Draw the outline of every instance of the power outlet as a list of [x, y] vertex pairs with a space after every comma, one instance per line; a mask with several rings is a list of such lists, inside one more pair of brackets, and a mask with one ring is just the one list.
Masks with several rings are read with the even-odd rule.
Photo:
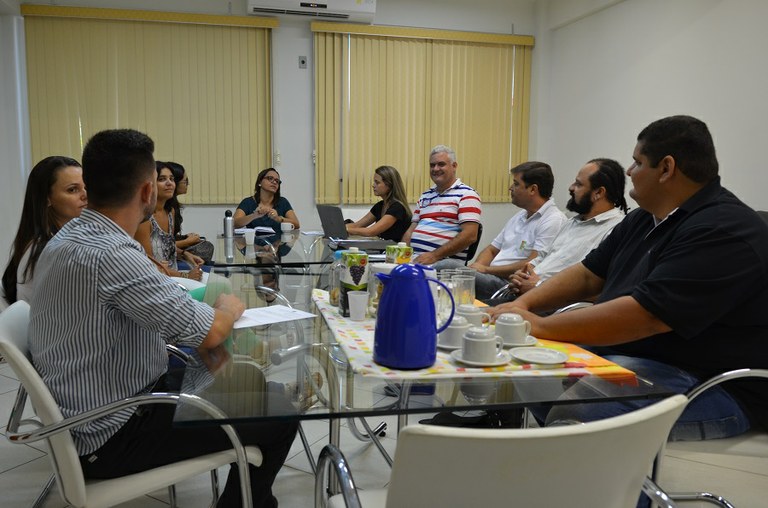
[[275, 166], [279, 166], [281, 163], [281, 155], [279, 151], [275, 151], [274, 156], [274, 162]]
[[298, 59], [298, 65], [300, 69], [306, 69], [307, 67], [307, 57], [305, 56], [299, 56]]

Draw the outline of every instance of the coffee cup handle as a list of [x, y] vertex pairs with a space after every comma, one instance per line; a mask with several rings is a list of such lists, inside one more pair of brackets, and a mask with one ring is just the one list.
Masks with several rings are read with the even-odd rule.
[[496, 335], [495, 337], [497, 346], [497, 356], [503, 352], [504, 346], [504, 338], [500, 336]]
[[524, 321], [525, 325], [525, 329], [526, 329], [525, 333], [526, 337], [530, 335], [531, 329], [531, 323], [528, 321]]
[[480, 313], [487, 318], [487, 319], [482, 322], [481, 326], [487, 328], [489, 327], [491, 323], [491, 319], [492, 319], [490, 314], [485, 312]]

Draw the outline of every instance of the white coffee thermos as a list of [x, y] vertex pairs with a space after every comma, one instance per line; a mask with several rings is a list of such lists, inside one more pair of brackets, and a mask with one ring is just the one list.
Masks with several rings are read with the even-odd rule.
[[231, 210], [226, 210], [224, 219], [223, 223], [224, 235], [225, 238], [233, 238], [234, 234], [234, 223]]

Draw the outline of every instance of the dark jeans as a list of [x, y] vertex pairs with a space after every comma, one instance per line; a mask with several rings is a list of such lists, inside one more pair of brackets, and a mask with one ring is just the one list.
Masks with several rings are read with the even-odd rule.
[[[231, 448], [231, 441], [220, 427], [199, 427], [189, 428], [172, 426], [175, 406], [171, 404], [157, 404], [139, 407], [127, 423], [98, 450], [80, 458], [85, 478], [112, 478], [134, 473], [175, 462]], [[275, 478], [286, 458], [297, 432], [298, 423], [293, 421], [271, 422], [234, 425], [243, 445], [255, 445], [261, 449], [263, 461], [260, 467], [249, 466], [253, 507], [277, 507], [278, 503], [271, 490]], [[224, 491], [219, 499], [218, 506], [229, 507], [241, 506], [239, 475], [236, 465], [232, 463]], [[178, 391], [176, 384], [164, 375], [152, 391]], [[291, 404], [286, 398], [285, 404]]]

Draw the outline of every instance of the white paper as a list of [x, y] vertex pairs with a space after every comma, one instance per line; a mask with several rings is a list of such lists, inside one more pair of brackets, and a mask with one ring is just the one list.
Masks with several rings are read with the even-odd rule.
[[323, 236], [325, 232], [321, 231], [313, 230], [311, 231], [302, 231], [301, 233], [305, 235], [312, 236]]
[[[263, 226], [258, 226], [252, 229], [257, 233], [262, 233], [275, 234], [275, 231], [271, 227]], [[252, 228], [242, 227], [244, 228], [238, 228], [234, 229], [234, 234], [243, 234]]]
[[262, 326], [275, 323], [291, 321], [316, 317], [316, 315], [282, 305], [276, 305], [268, 307], [246, 309], [240, 319], [235, 322], [233, 328], [238, 329], [258, 326]]

